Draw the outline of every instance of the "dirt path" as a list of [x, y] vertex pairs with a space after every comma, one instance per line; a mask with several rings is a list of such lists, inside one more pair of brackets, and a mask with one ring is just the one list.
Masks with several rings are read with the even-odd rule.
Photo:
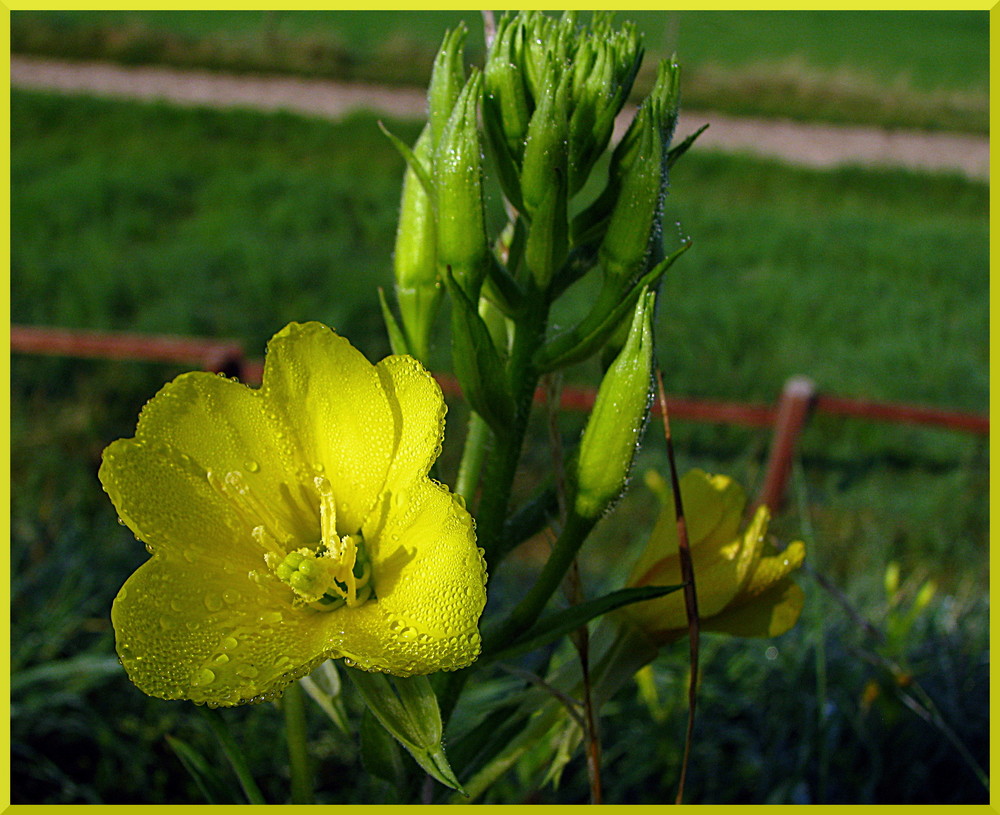
[[[335, 119], [365, 108], [397, 117], [423, 117], [426, 109], [423, 90], [283, 77], [239, 76], [151, 67], [131, 68], [99, 63], [73, 63], [15, 57], [11, 59], [11, 86], [118, 97], [167, 100], [176, 104], [250, 107], [268, 110], [283, 110]], [[812, 167], [831, 167], [848, 164], [898, 166], [934, 171], [957, 172], [981, 181], [989, 178], [989, 139], [962, 134], [878, 130], [874, 128], [804, 124], [785, 121], [730, 117], [715, 113], [685, 111], [680, 118], [676, 137], [681, 138], [708, 121], [710, 127], [699, 139], [699, 148], [752, 153]]]

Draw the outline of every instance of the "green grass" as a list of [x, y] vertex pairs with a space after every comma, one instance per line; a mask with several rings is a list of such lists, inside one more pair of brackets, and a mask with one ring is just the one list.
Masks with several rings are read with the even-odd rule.
[[[12, 318], [14, 322], [237, 337], [254, 353], [289, 319], [319, 319], [334, 324], [373, 359], [388, 352], [372, 287], [388, 282], [402, 162], [368, 116], [337, 124], [282, 115], [201, 111], [14, 92], [12, 96]], [[955, 433], [819, 416], [807, 428], [790, 505], [772, 525], [781, 540], [806, 539], [809, 567], [830, 580], [858, 612], [884, 631], [893, 627], [881, 579], [888, 561], [900, 561], [908, 591], [930, 576], [940, 592], [909, 633], [881, 642], [867, 634], [808, 573], [799, 578], [810, 597], [802, 624], [776, 643], [708, 640], [690, 801], [983, 801], [985, 794], [940, 728], [908, 710], [878, 654], [898, 659], [930, 694], [943, 718], [981, 762], [985, 753], [988, 487], [986, 441]], [[985, 411], [987, 402], [988, 188], [957, 177], [862, 169], [820, 172], [694, 151], [675, 167], [668, 219], [695, 243], [665, 281], [659, 314], [660, 354], [670, 392], [771, 402], [789, 374], [808, 374], [829, 392]], [[131, 435], [140, 406], [179, 369], [152, 364], [15, 357], [12, 364], [13, 774], [16, 802], [204, 802], [164, 738], [169, 733], [223, 769], [226, 761], [193, 706], [147, 699], [128, 683], [114, 661], [108, 610], [117, 589], [146, 553], [121, 525], [95, 478], [101, 449], [114, 438]], [[609, 801], [669, 801], [683, 727], [683, 647], [655, 663], [661, 722], [629, 690], [615, 700], [607, 731]], [[677, 421], [674, 429], [681, 465], [732, 473], [753, 491], [760, 483], [769, 432]], [[639, 478], [616, 512], [601, 523], [584, 563], [588, 590], [619, 578], [649, 530], [654, 506]], [[321, 802], [392, 800], [393, 792], [363, 773], [353, 740], [334, 738], [313, 709], [311, 746], [318, 762]], [[279, 713], [271, 705], [220, 713], [238, 734], [269, 803], [286, 800]], [[530, 437], [521, 494], [551, 461], [541, 418]], [[512, 559], [490, 584], [498, 602], [518, 594], [531, 561]], [[559, 793], [543, 792], [540, 800], [583, 801], [586, 770], [574, 761]], [[465, 408], [454, 403], [442, 470], [453, 474]], [[666, 465], [653, 423], [635, 471]], [[496, 792], [497, 800], [518, 801], [531, 783], [513, 776]], [[567, 444], [576, 437], [583, 417], [566, 414], [560, 424]], [[627, 756], [634, 743], [656, 745], [640, 762]], [[222, 769], [218, 784], [235, 801], [235, 782]], [[572, 381], [594, 382], [594, 366], [580, 366]], [[861, 700], [870, 681], [881, 690], [869, 708]], [[586, 283], [570, 297], [578, 309], [587, 298]], [[416, 126], [397, 124], [394, 131], [412, 140]]]
[[[986, 13], [965, 11], [901, 12], [647, 12], [628, 13], [643, 32], [651, 58], [638, 86], [648, 87], [655, 60], [676, 52], [685, 68], [686, 103], [735, 113], [987, 133], [988, 127], [988, 30]], [[126, 11], [44, 12], [21, 11], [12, 13], [12, 47], [15, 52], [88, 59], [109, 59], [130, 63], [161, 63], [242, 71], [276, 71], [396, 83], [424, 85], [443, 31], [464, 19], [470, 27], [469, 57], [478, 64], [484, 49], [479, 15], [468, 12], [203, 12]]]

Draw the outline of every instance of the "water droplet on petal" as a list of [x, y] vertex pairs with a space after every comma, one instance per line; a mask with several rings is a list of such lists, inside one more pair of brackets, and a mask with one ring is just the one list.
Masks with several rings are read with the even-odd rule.
[[211, 670], [207, 668], [203, 668], [191, 682], [192, 686], [199, 686], [211, 684], [215, 679], [215, 673]]
[[244, 466], [247, 471], [251, 473], [255, 473], [259, 472], [260, 468], [259, 463], [253, 460], [250, 460], [246, 462], [245, 461]]
[[229, 656], [226, 654], [220, 654], [216, 656], [214, 661], [218, 664], [222, 665], [229, 662]]
[[210, 594], [204, 597], [204, 603], [207, 609], [211, 612], [216, 612], [222, 609], [224, 604], [222, 598], [216, 595]]
[[239, 645], [239, 641], [235, 637], [227, 636], [222, 641], [222, 647], [227, 650], [231, 650], [235, 648]]

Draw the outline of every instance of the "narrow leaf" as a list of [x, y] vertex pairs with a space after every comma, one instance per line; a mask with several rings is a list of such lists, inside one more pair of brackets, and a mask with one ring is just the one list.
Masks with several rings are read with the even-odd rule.
[[415, 174], [432, 202], [436, 201], [433, 182], [426, 168], [408, 145], [388, 130], [380, 121], [378, 126], [405, 160], [408, 166]]
[[485, 660], [508, 659], [515, 655], [541, 647], [568, 633], [581, 627], [596, 617], [631, 603], [654, 599], [681, 589], [682, 585], [670, 586], [647, 586], [621, 589], [600, 597], [542, 617], [528, 631], [500, 650], [481, 656], [480, 663]]
[[397, 787], [401, 786], [405, 779], [405, 770], [399, 744], [381, 724], [369, 708], [365, 708], [360, 727], [361, 757], [364, 766], [367, 771]]
[[436, 696], [426, 676], [388, 679], [385, 675], [352, 669], [347, 673], [371, 712], [384, 728], [404, 746], [414, 759], [427, 773], [444, 785], [464, 793], [447, 760], [441, 742], [443, 728]]
[[378, 292], [379, 300], [383, 318], [386, 328], [393, 354], [400, 355], [410, 354], [409, 345], [405, 335], [392, 312], [385, 295], [383, 287], [379, 287]]
[[209, 804], [222, 804], [229, 803], [221, 793], [222, 784], [216, 771], [201, 754], [185, 742], [171, 735], [165, 735], [166, 741]]
[[706, 123], [693, 133], [688, 136], [680, 143], [674, 146], [667, 151], [666, 162], [668, 171], [676, 162], [694, 143], [697, 138], [710, 126]]
[[608, 285], [602, 291], [593, 309], [574, 329], [556, 337], [540, 349], [535, 359], [537, 370], [546, 373], [582, 361], [600, 349], [628, 313], [633, 310], [639, 295], [646, 286], [653, 289], [675, 260], [691, 246], [691, 241], [686, 241], [681, 247], [637, 280], [623, 297]]
[[237, 744], [229, 730], [227, 724], [217, 711], [211, 711], [199, 707], [202, 716], [217, 739], [234, 772], [248, 802], [255, 805], [264, 805], [266, 802], [250, 771], [244, 754]]
[[455, 372], [465, 395], [473, 409], [483, 417], [495, 432], [502, 432], [510, 423], [513, 413], [513, 403], [507, 388], [505, 370], [488, 328], [474, 305], [450, 273], [446, 270], [445, 279], [452, 301], [452, 327], [453, 361]]

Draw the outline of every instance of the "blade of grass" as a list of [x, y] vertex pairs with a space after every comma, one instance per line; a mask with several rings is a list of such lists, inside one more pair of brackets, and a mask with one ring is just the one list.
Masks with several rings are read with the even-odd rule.
[[267, 804], [249, 769], [245, 756], [233, 738], [226, 723], [216, 711], [212, 711], [199, 707], [198, 709], [202, 717], [215, 736], [232, 768], [247, 799], [248, 803], [255, 805], [262, 805]]

